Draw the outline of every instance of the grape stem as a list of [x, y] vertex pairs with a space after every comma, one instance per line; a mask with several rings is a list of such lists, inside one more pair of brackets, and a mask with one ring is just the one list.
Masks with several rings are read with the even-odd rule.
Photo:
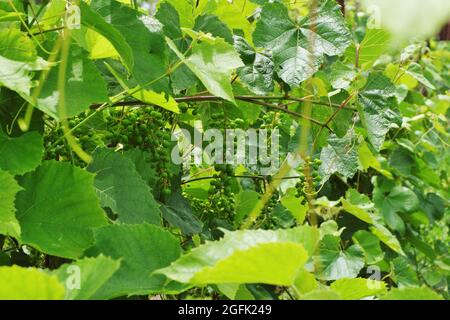
[[[269, 179], [269, 176], [264, 176], [260, 175], [260, 176], [240, 175], [234, 175], [229, 177], [245, 179], [250, 179], [265, 180]], [[190, 180], [182, 181], [181, 184], [182, 185], [190, 183], [197, 181], [206, 180], [220, 179], [220, 177], [209, 176], [207, 177], [203, 177], [195, 178]], [[285, 177], [279, 179], [281, 180], [298, 179], [302, 177], [298, 176], [292, 176], [290, 177]], [[275, 179], [277, 178], [272, 178]]]
[[[305, 98], [300, 98], [288, 96], [258, 96], [238, 95], [234, 97], [237, 100], [246, 102], [277, 110], [299, 118], [303, 118], [310, 121], [315, 124], [327, 129], [331, 132], [333, 132], [328, 123], [323, 123], [314, 119], [278, 105], [273, 104], [267, 101], [285, 101], [306, 102], [336, 108], [339, 110], [343, 109], [355, 111], [355, 108], [345, 107], [341, 104], [328, 103], [323, 101], [313, 100]], [[188, 96], [173, 98], [177, 103], [189, 102], [225, 101], [222, 98], [211, 95], [196, 95], [194, 96]], [[124, 106], [134, 106], [153, 105], [137, 100], [133, 100], [131, 101], [122, 101], [108, 105], [111, 107]], [[89, 108], [94, 109], [98, 109], [103, 104], [94, 104]]]

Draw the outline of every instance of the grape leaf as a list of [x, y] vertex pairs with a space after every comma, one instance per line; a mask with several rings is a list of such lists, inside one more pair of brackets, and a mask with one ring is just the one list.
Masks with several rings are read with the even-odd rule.
[[1, 41], [0, 50], [0, 55], [8, 59], [16, 61], [25, 62], [34, 62], [37, 58], [37, 54], [36, 49], [32, 40], [28, 37], [26, 33], [14, 28], [4, 28], [0, 30], [0, 37]]
[[235, 51], [232, 45], [228, 44], [221, 38], [196, 44], [192, 49], [192, 53], [189, 57], [185, 57], [177, 48], [172, 40], [166, 38], [168, 45], [189, 68], [202, 82], [207, 89], [213, 94], [224, 99], [234, 103], [234, 98], [230, 81], [232, 71], [244, 65]]
[[0, 300], [62, 300], [64, 297], [64, 287], [58, 280], [56, 276], [48, 275], [42, 270], [34, 268], [27, 268], [16, 266], [9, 267], [0, 267], [0, 283], [2, 284], [0, 287]]
[[367, 265], [372, 265], [377, 263], [384, 259], [384, 253], [381, 249], [379, 240], [376, 236], [371, 233], [364, 230], [359, 230], [353, 234], [353, 238], [354, 243], [359, 244], [364, 252]]
[[51, 273], [56, 275], [61, 283], [66, 283], [66, 291], [65, 300], [84, 300], [91, 299], [100, 288], [101, 286], [105, 284], [120, 267], [120, 261], [101, 255], [94, 258], [84, 258], [73, 263], [63, 265]]
[[12, 175], [7, 172], [0, 169], [0, 185], [2, 186], [0, 190], [0, 234], [13, 236], [17, 238], [20, 234], [20, 226], [18, 221], [15, 216], [15, 211], [16, 211], [14, 202], [16, 195], [22, 188], [18, 184]]
[[108, 98], [107, 94], [106, 83], [94, 64], [88, 57], [88, 53], [76, 44], [72, 44], [70, 48], [69, 55], [67, 62], [67, 70], [65, 78], [65, 109], [62, 114], [59, 105], [58, 76], [59, 68], [52, 68], [42, 88], [37, 103], [37, 107], [42, 111], [60, 121], [61, 116], [70, 117], [75, 116], [89, 108], [90, 104], [105, 102]]
[[308, 16], [299, 21], [292, 21], [289, 17], [288, 10], [283, 4], [276, 2], [266, 4], [263, 8], [255, 30], [253, 34], [253, 40], [256, 46], [270, 49], [272, 51], [277, 73], [281, 79], [291, 86], [297, 86], [316, 72], [324, 59], [324, 55], [334, 56], [342, 54], [351, 43], [351, 36], [340, 11], [339, 6], [332, 0], [323, 0], [319, 5], [314, 15], [315, 19], [314, 24]]
[[370, 227], [369, 228], [372, 233], [380, 239], [383, 243], [396, 252], [402, 255], [406, 255], [405, 254], [398, 240], [387, 228], [382, 225], [378, 223], [376, 223], [376, 224]]
[[413, 191], [405, 187], [400, 186], [396, 186], [387, 194], [383, 189], [375, 188], [373, 197], [375, 205], [380, 209], [388, 226], [394, 230], [404, 233], [405, 229], [405, 225], [402, 219], [397, 213], [400, 212], [410, 213], [418, 208], [419, 200]]
[[92, 244], [93, 240], [92, 229], [108, 224], [103, 211], [100, 207], [93, 186], [94, 176], [79, 168], [74, 167], [67, 163], [52, 161], [46, 161], [33, 172], [28, 173], [19, 179], [19, 184], [24, 190], [19, 192], [16, 197], [17, 218], [20, 222], [21, 232], [20, 241], [33, 246], [45, 253], [61, 257], [74, 258], [80, 257], [84, 250]]
[[234, 46], [240, 55], [243, 62], [244, 62], [245, 66], [238, 69], [237, 72], [240, 81], [250, 90], [256, 94], [264, 94], [273, 91], [274, 87], [273, 83], [274, 77], [274, 64], [271, 59], [267, 54], [256, 52], [247, 42], [244, 38], [238, 36], [234, 36]]
[[349, 189], [346, 193], [345, 198], [342, 198], [341, 201], [343, 205], [343, 209], [357, 218], [369, 224], [374, 224], [378, 219], [375, 213], [375, 206], [366, 195], [360, 194], [357, 190], [353, 189]]
[[364, 255], [359, 246], [354, 245], [345, 250], [340, 250], [340, 239], [341, 238], [329, 235], [325, 235], [321, 242], [319, 252], [318, 250], [318, 255], [314, 256], [314, 259], [316, 267], [316, 277], [322, 280], [336, 280], [344, 278], [355, 278], [364, 266]]
[[394, 111], [397, 106], [396, 95], [396, 88], [387, 77], [380, 73], [371, 73], [368, 78], [365, 87], [359, 92], [358, 101], [360, 105], [359, 112], [362, 123], [368, 134], [368, 138], [373, 147], [378, 151], [384, 141], [386, 133], [392, 128], [397, 128], [401, 124], [401, 120], [398, 114]]
[[[180, 26], [180, 16], [178, 12], [186, 12], [184, 11], [177, 11], [174, 7], [175, 3], [162, 2], [155, 16], [163, 25], [163, 31], [166, 36], [173, 40], [176, 45], [182, 52], [188, 48], [188, 41], [185, 39]], [[198, 81], [196, 77], [186, 65], [181, 65], [170, 74], [173, 89], [176, 93], [186, 89], [192, 88]], [[174, 51], [168, 50], [170, 63], [177, 63], [178, 58]], [[186, 18], [186, 14], [181, 15], [181, 19]], [[179, 5], [182, 2], [178, 2]]]
[[[221, 283], [263, 283], [285, 285], [292, 285], [299, 270], [307, 260], [308, 252], [312, 252], [316, 246], [319, 235], [318, 230], [304, 226], [292, 229], [272, 231], [253, 230], [226, 232], [224, 237], [219, 241], [209, 242], [192, 250], [173, 263], [168, 267], [157, 271], [178, 282], [194, 284]], [[283, 273], [278, 272], [283, 268]]]
[[107, 299], [129, 295], [139, 295], [148, 294], [156, 292], [164, 292], [166, 290], [167, 279], [162, 275], [150, 275], [153, 271], [159, 269], [168, 265], [179, 257], [181, 251], [177, 239], [168, 232], [156, 226], [145, 224], [137, 225], [113, 225], [97, 229], [95, 232], [95, 244], [85, 252], [87, 256], [96, 256], [99, 254], [103, 254], [117, 260], [121, 258], [121, 266], [114, 274], [96, 293], [93, 297], [95, 299]]
[[0, 87], [4, 86], [18, 93], [23, 97], [30, 100], [29, 96], [31, 89], [34, 85], [32, 82], [33, 77], [32, 72], [41, 70], [48, 69], [49, 65], [45, 60], [37, 56], [35, 47], [31, 39], [27, 37], [24, 33], [14, 28], [2, 28], [0, 31]]
[[348, 278], [344, 278], [333, 282], [330, 286], [331, 290], [339, 294], [341, 299], [346, 300], [359, 300], [370, 296], [374, 296], [386, 293], [387, 292], [386, 283], [379, 281], [367, 279], [359, 278], [350, 279]]
[[358, 167], [358, 149], [356, 144], [357, 142], [354, 131], [349, 131], [345, 137], [340, 138], [333, 134], [328, 139], [328, 146], [324, 147], [321, 152], [320, 159], [322, 163], [319, 169], [320, 174], [325, 181], [333, 174], [338, 173], [347, 178], [352, 178], [357, 171]]
[[154, 18], [149, 16], [143, 16], [136, 10], [115, 0], [99, 0], [91, 2], [91, 9], [99, 14], [110, 25], [119, 31], [131, 49], [133, 60], [133, 67], [131, 72], [138, 85], [145, 89], [151, 89], [156, 92], [160, 93], [169, 91], [169, 85], [168, 77], [162, 77], [166, 72], [167, 66], [165, 52], [165, 46], [161, 45], [164, 41], [162, 34], [162, 26], [160, 22]]
[[79, 3], [80, 7], [81, 16], [80, 20], [83, 25], [95, 31], [104, 37], [112, 44], [114, 48], [120, 55], [125, 65], [130, 71], [133, 70], [134, 60], [132, 50], [128, 43], [125, 40], [125, 39], [119, 31], [110, 24], [105, 21], [102, 16], [93, 10], [92, 11], [91, 7], [83, 1]]
[[196, 31], [201, 31], [205, 33], [209, 33], [215, 37], [219, 37], [224, 39], [227, 42], [231, 44], [233, 43], [233, 37], [232, 32], [227, 28], [229, 27], [216, 16], [207, 14], [206, 15], [202, 15], [197, 18], [193, 29]]
[[256, 11], [257, 6], [250, 1], [246, 0], [234, 0], [232, 1], [224, 0], [217, 1], [217, 6], [210, 12], [217, 16], [232, 30], [237, 29], [242, 31], [244, 35], [247, 40], [251, 40], [251, 35], [255, 26], [249, 21], [249, 17], [251, 17]]
[[97, 149], [93, 155], [93, 160], [89, 165], [87, 169], [88, 171], [96, 174], [94, 184], [101, 206], [110, 208], [114, 213], [118, 214], [118, 221], [129, 224], [137, 224], [145, 222], [152, 224], [161, 225], [161, 212], [158, 205], [153, 196], [150, 188], [145, 182], [137, 171], [135, 166], [130, 159], [108, 149]]
[[13, 175], [21, 175], [36, 168], [41, 162], [44, 150], [43, 145], [43, 139], [41, 135], [35, 131], [26, 133], [19, 137], [10, 137], [3, 133], [0, 128], [0, 149], [2, 156], [0, 159], [0, 169], [6, 170]]
[[182, 195], [180, 191], [174, 193], [167, 199], [166, 204], [162, 206], [162, 211], [164, 219], [168, 221], [172, 225], [181, 229], [182, 233], [186, 235], [191, 235], [200, 233], [202, 231], [203, 223], [198, 219], [193, 210], [190, 204]]
[[386, 31], [382, 29], [367, 29], [365, 36], [362, 42], [358, 46], [358, 50], [355, 44], [351, 45], [346, 51], [345, 55], [350, 61], [354, 65], [358, 64], [360, 66], [365, 70], [369, 70], [374, 63], [387, 49], [390, 38], [390, 34]]

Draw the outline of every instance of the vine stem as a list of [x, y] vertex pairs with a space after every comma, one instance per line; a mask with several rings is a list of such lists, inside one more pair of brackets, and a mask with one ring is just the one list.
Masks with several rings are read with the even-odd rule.
[[313, 150], [314, 150], [317, 144], [319, 138], [322, 132], [324, 127], [328, 127], [328, 126], [334, 119], [342, 109], [344, 109], [349, 102], [350, 102], [354, 95], [355, 94], [350, 94], [348, 98], [340, 105], [332, 115], [328, 118], [324, 124], [324, 125], [319, 131], [315, 138], [314, 142], [313, 143]]
[[88, 164], [92, 161], [92, 157], [82, 149], [82, 148], [76, 141], [73, 135], [69, 132], [70, 128], [69, 124], [67, 120], [67, 114], [65, 97], [66, 89], [66, 77], [68, 64], [68, 60], [71, 43], [72, 31], [70, 28], [66, 27], [61, 35], [63, 40], [61, 51], [61, 61], [59, 67], [57, 81], [57, 86], [59, 94], [58, 105], [58, 112], [61, 119], [62, 129], [68, 143], [71, 149], [75, 152], [78, 157]]
[[[287, 101], [306, 102], [310, 102], [314, 104], [321, 105], [334, 108], [339, 108], [341, 104], [328, 103], [323, 101], [307, 99], [308, 98], [301, 98], [289, 96], [259, 96], [237, 95], [235, 99], [243, 101], [255, 100], [270, 101]], [[188, 102], [196, 102], [219, 101], [223, 101], [225, 100], [217, 96], [209, 95], [196, 95], [192, 96], [187, 96], [174, 98], [175, 101], [179, 103]], [[132, 106], [145, 105], [146, 103], [136, 100], [131, 101], [124, 101], [109, 105], [111, 106]], [[90, 109], [96, 109], [102, 104], [92, 104]], [[346, 110], [356, 111], [356, 109], [347, 107]]]
[[[291, 110], [279, 105], [275, 105], [266, 101], [288, 101], [305, 102], [311, 104], [318, 104], [337, 108], [337, 112], [343, 109], [355, 111], [355, 108], [346, 108], [347, 103], [339, 104], [331, 104], [321, 101], [312, 100], [304, 98], [299, 98], [287, 96], [245, 96], [237, 95], [234, 99], [273, 109], [286, 113], [296, 117], [304, 119], [322, 127], [322, 129], [325, 128], [331, 132], [333, 132], [329, 125], [330, 121], [323, 123], [308, 116]], [[197, 102], [220, 101], [225, 101], [223, 98], [211, 95], [196, 95], [194, 96], [187, 96], [174, 98], [175, 101], [179, 103], [188, 102]], [[108, 104], [109, 107], [127, 106], [131, 106], [154, 105], [154, 104], [147, 103], [137, 100], [130, 101], [121, 101]], [[96, 110], [105, 106], [105, 104], [93, 104], [89, 108]]]
[[[240, 175], [234, 175], [230, 177], [242, 179], [249, 179], [266, 180], [270, 177], [268, 176], [260, 176]], [[198, 181], [207, 180], [220, 179], [220, 177], [206, 176], [208, 177], [201, 177], [188, 180], [184, 181], [181, 182], [182, 185]], [[290, 176], [292, 177], [272, 178], [275, 179], [283, 180], [298, 179], [302, 177], [298, 176]]]

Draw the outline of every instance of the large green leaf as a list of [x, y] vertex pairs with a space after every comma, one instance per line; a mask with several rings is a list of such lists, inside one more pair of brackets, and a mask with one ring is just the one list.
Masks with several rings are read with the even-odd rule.
[[[189, 17], [193, 19], [193, 17], [186, 14], [181, 14], [181, 18], [179, 13], [183, 13], [187, 10], [178, 11], [173, 7], [184, 3], [181, 1], [166, 1], [161, 3], [155, 16], [163, 25], [163, 31], [166, 36], [174, 41], [174, 42], [181, 51], [188, 49], [188, 41], [184, 36], [180, 24], [180, 18], [182, 20]], [[196, 76], [192, 72], [186, 65], [181, 65], [170, 74], [172, 89], [177, 92], [194, 87], [198, 81]], [[174, 51], [169, 50], [169, 59], [170, 63], [177, 63], [178, 58]], [[192, 10], [193, 8], [190, 4], [188, 10]]]
[[56, 275], [60, 281], [66, 285], [66, 291], [65, 300], [85, 300], [93, 298], [95, 294], [111, 277], [120, 267], [120, 261], [111, 259], [111, 258], [101, 255], [94, 258], [85, 258], [69, 264], [64, 264], [52, 273]]
[[371, 73], [364, 88], [359, 92], [358, 99], [359, 105], [360, 103], [359, 111], [362, 123], [367, 132], [369, 141], [376, 150], [379, 150], [385, 138], [386, 133], [392, 128], [396, 128], [402, 123], [395, 109], [397, 105], [396, 96], [396, 88], [387, 77], [380, 73]]
[[0, 31], [0, 87], [4, 86], [12, 90], [17, 92], [22, 96], [29, 99], [31, 89], [34, 85], [32, 81], [33, 78], [32, 71], [37, 71], [49, 68], [48, 67], [48, 63], [40, 57], [37, 57], [36, 50], [32, 41], [26, 34], [14, 28], [2, 28]]
[[62, 116], [69, 117], [75, 116], [89, 108], [90, 104], [106, 102], [108, 97], [107, 94], [106, 82], [92, 61], [88, 57], [88, 53], [86, 52], [76, 44], [72, 44], [70, 48], [69, 56], [67, 60], [67, 71], [65, 77], [65, 110], [60, 110], [59, 105], [58, 76], [59, 68], [55, 67], [51, 70], [43, 86], [37, 101], [37, 107], [44, 112], [56, 119], [60, 119]]
[[344, 278], [333, 282], [330, 286], [333, 291], [339, 294], [341, 299], [346, 300], [357, 300], [362, 299], [367, 297], [379, 295], [387, 292], [386, 283], [379, 281], [367, 279], [359, 278], [350, 279], [348, 278]]
[[187, 28], [192, 28], [194, 25], [195, 18], [194, 11], [194, 4], [193, 0], [164, 0], [163, 4], [167, 3], [173, 6], [180, 15], [181, 22], [180, 20], [180, 22], [182, 27]]
[[130, 159], [117, 153], [110, 149], [97, 149], [93, 155], [93, 162], [90, 163], [87, 170], [96, 174], [94, 182], [95, 189], [102, 207], [108, 207], [117, 215], [120, 222], [131, 224], [136, 224], [146, 222], [157, 225], [161, 225], [161, 212], [158, 204], [154, 198], [150, 188], [138, 173], [134, 164]]
[[0, 234], [13, 236], [14, 237], [18, 237], [20, 234], [20, 226], [15, 216], [15, 199], [16, 195], [22, 188], [18, 184], [12, 175], [7, 172], [0, 169]]
[[355, 66], [358, 61], [358, 66], [360, 66], [365, 70], [369, 70], [375, 61], [385, 52], [389, 45], [390, 35], [388, 32], [382, 29], [367, 29], [365, 36], [362, 42], [358, 46], [358, 50], [355, 44], [348, 48], [345, 55]]
[[340, 238], [330, 235], [325, 235], [321, 242], [321, 244], [317, 254], [314, 258], [316, 267], [316, 277], [323, 280], [336, 280], [344, 278], [355, 278], [363, 267], [365, 263], [364, 258], [364, 254], [358, 245], [351, 245], [347, 250], [340, 250]]
[[91, 2], [91, 9], [98, 13], [106, 22], [106, 23], [117, 29], [132, 50], [133, 66], [131, 72], [136, 82], [144, 89], [151, 89], [158, 93], [167, 92], [169, 82], [167, 77], [161, 77], [166, 73], [167, 61], [165, 54], [164, 38], [162, 36], [162, 26], [154, 17], [143, 16], [136, 10], [126, 5], [114, 0], [98, 0]]
[[238, 36], [234, 36], [234, 46], [239, 53], [243, 62], [244, 62], [245, 66], [238, 69], [239, 80], [250, 90], [256, 94], [264, 94], [273, 91], [274, 87], [273, 83], [274, 77], [274, 64], [270, 57], [266, 54], [257, 52], [252, 48], [244, 38]]
[[213, 40], [211, 39], [196, 44], [192, 49], [192, 53], [189, 57], [185, 57], [177, 48], [172, 40], [166, 38], [168, 45], [194, 74], [201, 80], [203, 84], [211, 93], [228, 101], [234, 102], [234, 98], [230, 81], [232, 71], [244, 65], [239, 56], [235, 51], [232, 45], [219, 38]]
[[19, 137], [12, 138], [3, 133], [0, 128], [0, 151], [2, 156], [0, 158], [0, 169], [6, 170], [13, 175], [21, 175], [36, 168], [41, 162], [44, 150], [43, 143], [43, 139], [41, 135], [35, 131], [26, 133]]
[[86, 248], [92, 244], [93, 240], [92, 229], [108, 224], [103, 211], [100, 207], [93, 187], [94, 175], [67, 163], [52, 161], [46, 161], [34, 171], [27, 174], [19, 179], [19, 183], [24, 190], [19, 192], [16, 197], [17, 218], [20, 222], [21, 230], [20, 241], [33, 246], [45, 253], [68, 258], [78, 258]]
[[406, 255], [405, 254], [398, 240], [387, 228], [380, 224], [376, 223], [376, 224], [370, 227], [369, 228], [372, 233], [380, 239], [380, 241], [396, 252], [402, 255]]
[[359, 230], [354, 234], [352, 239], [356, 244], [360, 245], [364, 253], [367, 265], [372, 265], [377, 263], [384, 259], [384, 253], [381, 249], [380, 244], [380, 240], [376, 236], [369, 232], [364, 230]]
[[132, 50], [129, 45], [125, 40], [121, 33], [113, 26], [110, 23], [106, 22], [100, 14], [92, 10], [86, 2], [80, 1], [81, 17], [81, 24], [97, 32], [109, 40], [116, 50], [120, 54], [125, 65], [130, 71], [133, 70], [134, 60]]
[[215, 37], [219, 37], [224, 39], [227, 42], [231, 44], [233, 43], [233, 37], [232, 33], [226, 24], [220, 20], [217, 16], [213, 15], [205, 14], [207, 15], [202, 15], [197, 18], [195, 22], [194, 29], [196, 31], [201, 31], [205, 33], [209, 33]]
[[349, 189], [346, 193], [345, 198], [342, 198], [341, 200], [344, 210], [353, 215], [359, 219], [369, 224], [372, 224], [376, 222], [377, 218], [375, 214], [375, 206], [366, 195], [360, 194], [357, 190], [353, 189]]
[[353, 131], [349, 131], [345, 137], [340, 138], [333, 134], [328, 139], [328, 146], [324, 147], [321, 152], [320, 159], [322, 162], [319, 171], [324, 180], [328, 179], [332, 174], [339, 173], [345, 178], [352, 178], [357, 171], [358, 167], [358, 155], [357, 140]]
[[318, 230], [305, 226], [292, 229], [272, 231], [254, 230], [227, 232], [221, 240], [213, 242], [208, 242], [186, 254], [168, 267], [158, 271], [170, 278], [180, 282], [194, 284], [221, 283], [263, 283], [283, 285], [292, 285], [299, 270], [307, 260], [308, 256], [307, 250], [313, 251], [319, 236]]
[[423, 68], [418, 64], [416, 63], [411, 63], [408, 67], [406, 71], [406, 73], [413, 77], [418, 81], [427, 87], [431, 90], [436, 90], [436, 87], [425, 77]]
[[280, 2], [269, 3], [264, 6], [253, 34], [253, 39], [256, 46], [271, 49], [277, 72], [281, 79], [291, 86], [297, 86], [303, 81], [307, 79], [317, 71], [325, 55], [333, 56], [342, 54], [351, 43], [351, 36], [343, 18], [338, 5], [333, 0], [325, 0], [320, 2], [314, 14], [314, 23], [308, 16], [299, 21], [294, 21], [289, 18], [288, 9]]
[[244, 190], [237, 195], [236, 200], [236, 207], [235, 211], [236, 213], [234, 219], [236, 225], [239, 225], [258, 204], [261, 210], [263, 206], [260, 203], [260, 194], [255, 191], [251, 190]]
[[[251, 1], [245, 0], [235, 0], [231, 1], [225, 0], [216, 0], [216, 6], [210, 6], [211, 8], [209, 11], [220, 18], [229, 28], [233, 30], [237, 29], [242, 31], [246, 39], [250, 40], [252, 32], [254, 28], [254, 24], [249, 21], [249, 17], [251, 17], [255, 12], [257, 7], [258, 6]], [[210, 3], [214, 1], [212, 1], [208, 2]]]
[[168, 265], [179, 257], [181, 250], [177, 239], [168, 232], [156, 226], [145, 224], [137, 225], [113, 225], [97, 229], [95, 232], [95, 244], [85, 252], [89, 256], [96, 256], [99, 254], [103, 254], [117, 260], [121, 260], [121, 266], [114, 274], [96, 293], [92, 298], [99, 299], [106, 299], [123, 296], [132, 295], [141, 295], [159, 292], [164, 292], [172, 287], [166, 288], [167, 280], [163, 275], [151, 275], [152, 272]]
[[412, 287], [420, 285], [419, 279], [411, 261], [408, 258], [399, 256], [390, 262], [391, 266], [391, 271], [392, 277], [391, 275], [392, 280], [396, 283], [397, 287]]
[[145, 151], [140, 149], [134, 148], [124, 152], [123, 155], [131, 160], [134, 164], [138, 173], [140, 174], [142, 178], [153, 190], [155, 187], [159, 179], [156, 173], [156, 169], [151, 166], [151, 154], [149, 151]]
[[288, 192], [282, 197], [281, 202], [281, 203], [295, 218], [297, 223], [302, 225], [304, 221], [309, 208], [307, 203], [303, 204], [302, 202], [305, 199], [296, 197], [296, 193], [295, 189], [292, 188], [288, 190]]
[[0, 37], [1, 41], [0, 50], [0, 56], [16, 61], [27, 62], [32, 62], [36, 61], [37, 55], [36, 49], [33, 42], [26, 34], [17, 29], [13, 28], [4, 28], [0, 30]]
[[162, 206], [162, 211], [164, 219], [168, 221], [172, 225], [181, 229], [182, 233], [186, 235], [191, 235], [200, 233], [202, 231], [203, 223], [198, 219], [189, 202], [182, 195], [180, 191], [174, 193], [170, 196], [166, 202], [166, 204]]
[[344, 89], [348, 88], [357, 75], [357, 73], [354, 66], [347, 65], [338, 60], [328, 68], [324, 71], [324, 75], [326, 78], [335, 89]]
[[[34, 61], [30, 62], [17, 61], [13, 60], [0, 56], [0, 87], [4, 86], [16, 92], [26, 99], [30, 99], [29, 97], [31, 89], [34, 85], [33, 80], [32, 82], [33, 76], [32, 71], [36, 71], [43, 70], [48, 68], [48, 64], [46, 61], [39, 57]], [[1, 47], [1, 41], [0, 44]]]
[[367, 171], [370, 167], [374, 169], [386, 177], [391, 178], [392, 178], [392, 176], [391, 172], [383, 168], [378, 158], [374, 156], [372, 152], [369, 148], [367, 143], [364, 140], [359, 146], [358, 150], [359, 162], [363, 170], [363, 171]]
[[17, 266], [13, 266], [11, 267], [0, 267], [0, 300], [62, 300], [64, 297], [64, 287], [58, 280], [56, 276], [48, 275], [42, 270], [31, 268], [25, 268]]
[[406, 213], [415, 211], [418, 207], [419, 201], [417, 197], [413, 191], [405, 187], [400, 186], [396, 186], [388, 191], [380, 188], [375, 188], [373, 197], [375, 204], [383, 215], [388, 226], [394, 230], [404, 233], [405, 229], [405, 225], [402, 219], [397, 213], [402, 212]]

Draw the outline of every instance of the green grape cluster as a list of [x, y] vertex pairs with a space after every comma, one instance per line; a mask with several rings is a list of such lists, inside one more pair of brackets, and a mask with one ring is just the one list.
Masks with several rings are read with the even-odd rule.
[[264, 113], [261, 118], [262, 120], [259, 127], [261, 129], [267, 129], [268, 133], [271, 134], [273, 129], [277, 128], [280, 124], [280, 120], [278, 115], [276, 112], [270, 111], [265, 113]]
[[[69, 146], [67, 146], [64, 139], [62, 138], [64, 134], [62, 128], [58, 127], [59, 128], [46, 128], [44, 135], [44, 147], [45, 145], [44, 159], [48, 160], [67, 161], [71, 161], [73, 158], [73, 156]], [[60, 141], [56, 144], [55, 143], [56, 141]]]
[[133, 148], [137, 148], [149, 151], [151, 155], [151, 165], [156, 172], [159, 178], [158, 184], [161, 188], [163, 196], [167, 197], [171, 194], [170, 181], [171, 145], [171, 130], [165, 124], [169, 121], [170, 114], [163, 112], [156, 108], [150, 107], [145, 109], [137, 108], [131, 109], [124, 113], [120, 111], [113, 111], [108, 119], [108, 129], [109, 133], [106, 138], [113, 146], [121, 144], [125, 150]]
[[262, 211], [262, 215], [265, 216], [269, 216], [272, 212], [279, 202], [280, 194], [278, 190], [275, 190], [272, 195], [268, 202], [265, 205]]
[[226, 124], [226, 119], [222, 108], [217, 108], [210, 116], [210, 120], [208, 124], [210, 128], [225, 128]]
[[[45, 151], [44, 158], [48, 160], [53, 159], [60, 161], [70, 161], [75, 165], [83, 167], [87, 164], [80, 159], [79, 159], [66, 142], [64, 138], [64, 131], [60, 125], [55, 124], [55, 127], [47, 126], [44, 135], [44, 141]], [[83, 127], [75, 128], [85, 117], [82, 115], [72, 119], [68, 122], [76, 143], [84, 150], [88, 152], [93, 152], [95, 148], [104, 144], [101, 138], [94, 129]]]
[[300, 181], [296, 183], [296, 197], [299, 198], [303, 197], [306, 198], [306, 195], [311, 195], [316, 192], [320, 185], [322, 178], [318, 172], [319, 168], [322, 163], [323, 162], [319, 159], [310, 160], [312, 159], [308, 156], [305, 160], [305, 166], [309, 168], [310, 172], [310, 178], [309, 176], [310, 181], [308, 181], [303, 172], [305, 167], [298, 167]]
[[255, 128], [259, 129], [263, 129], [267, 130], [268, 138], [270, 142], [272, 131], [275, 129], [279, 128], [280, 124], [281, 126], [281, 122], [280, 115], [276, 112], [272, 111], [268, 111], [266, 112], [261, 114], [259, 118], [256, 120], [254, 124]]
[[212, 214], [217, 218], [229, 218], [233, 215], [235, 202], [234, 198], [234, 194], [232, 190], [232, 183], [233, 179], [234, 169], [232, 165], [216, 164], [215, 169], [218, 173], [213, 176], [214, 179], [210, 182], [211, 186], [209, 190], [209, 200], [208, 200], [211, 204], [209, 211]]

